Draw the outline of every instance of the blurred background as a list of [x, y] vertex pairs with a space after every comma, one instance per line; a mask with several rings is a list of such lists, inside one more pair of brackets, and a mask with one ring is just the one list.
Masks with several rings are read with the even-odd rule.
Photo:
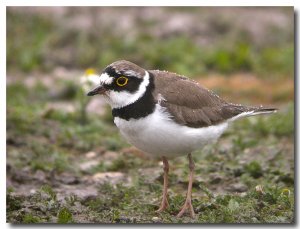
[[[124, 59], [131, 61], [147, 69], [156, 69], [172, 71], [192, 78], [230, 102], [257, 105], [277, 106], [280, 110], [276, 115], [241, 120], [228, 131], [216, 146], [207, 147], [195, 156], [198, 169], [194, 197], [199, 199], [196, 222], [291, 222], [293, 218], [293, 194], [294, 172], [294, 13], [293, 7], [7, 7], [7, 204], [7, 222], [153, 222], [153, 211], [160, 200], [161, 182], [161, 165], [154, 161], [144, 160], [142, 153], [129, 145], [119, 135], [112, 121], [111, 112], [100, 97], [87, 98], [81, 81], [88, 76], [99, 73], [109, 64], [117, 60]], [[171, 183], [175, 186], [172, 195], [175, 210], [180, 207], [186, 184], [187, 164], [185, 158], [174, 159]], [[264, 206], [252, 208], [256, 185], [264, 185], [269, 198]], [[212, 206], [211, 192], [221, 194], [218, 207], [205, 212], [205, 206]], [[162, 222], [177, 222], [175, 218], [167, 215], [158, 219]], [[242, 211], [240, 205], [249, 213], [238, 218], [236, 213]], [[245, 199], [238, 199], [236, 193], [246, 193]], [[282, 200], [282, 193], [288, 193], [287, 198]]]

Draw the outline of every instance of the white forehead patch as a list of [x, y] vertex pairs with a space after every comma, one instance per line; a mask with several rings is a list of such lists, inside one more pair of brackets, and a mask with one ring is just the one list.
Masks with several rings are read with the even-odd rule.
[[138, 90], [134, 93], [132, 93], [125, 91], [120, 91], [120, 92], [112, 90], [107, 93], [109, 93], [108, 96], [109, 97], [108, 101], [112, 107], [113, 108], [119, 108], [124, 107], [135, 102], [136, 101], [141, 97], [143, 96], [146, 91], [146, 89], [150, 82], [149, 79], [149, 74], [146, 70], [145, 73], [145, 75], [143, 79], [143, 80], [139, 86]]
[[105, 85], [109, 85], [113, 82], [114, 78], [110, 76], [106, 73], [102, 73], [104, 74], [101, 74], [100, 79], [100, 85], [107, 84]]
[[129, 75], [139, 77], [139, 73], [137, 76], [137, 72], [130, 70], [128, 70], [124, 72], [125, 75]]

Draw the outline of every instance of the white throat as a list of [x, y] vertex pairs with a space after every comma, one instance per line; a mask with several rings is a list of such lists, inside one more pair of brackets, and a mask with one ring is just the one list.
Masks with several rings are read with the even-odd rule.
[[142, 83], [140, 84], [138, 89], [135, 93], [131, 93], [126, 91], [116, 92], [118, 91], [111, 91], [107, 92], [107, 97], [108, 95], [107, 101], [111, 106], [113, 108], [119, 108], [124, 107], [128, 105], [133, 103], [143, 96], [146, 91], [146, 89], [149, 84], [149, 74], [146, 70], [144, 75]]

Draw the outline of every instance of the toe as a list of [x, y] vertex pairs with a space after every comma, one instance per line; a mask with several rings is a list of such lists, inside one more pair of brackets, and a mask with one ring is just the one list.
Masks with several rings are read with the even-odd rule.
[[186, 201], [184, 205], [181, 210], [177, 215], [178, 218], [182, 217], [183, 214], [188, 210], [189, 210], [190, 216], [191, 218], [195, 218], [195, 215], [193, 207], [191, 201]]

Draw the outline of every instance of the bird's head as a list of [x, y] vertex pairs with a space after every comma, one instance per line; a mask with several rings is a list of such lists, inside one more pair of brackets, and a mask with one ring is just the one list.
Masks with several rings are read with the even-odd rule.
[[128, 105], [133, 103], [141, 97], [146, 91], [146, 89], [149, 84], [149, 73], [144, 69], [129, 61], [121, 60], [122, 61], [117, 61], [107, 66], [103, 71], [99, 78], [99, 86], [87, 93], [88, 96], [93, 96], [99, 94], [104, 96], [109, 104], [114, 108], [120, 108]]

